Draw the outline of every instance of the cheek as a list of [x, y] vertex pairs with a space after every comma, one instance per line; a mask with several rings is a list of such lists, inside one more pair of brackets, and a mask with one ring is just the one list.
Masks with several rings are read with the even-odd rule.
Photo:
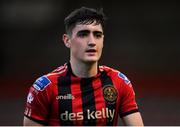
[[85, 46], [82, 45], [84, 44], [78, 41], [77, 42], [73, 42], [71, 46], [71, 50], [76, 53], [82, 54], [83, 51]]
[[104, 45], [103, 42], [100, 42], [98, 48], [99, 46], [99, 48], [101, 51]]

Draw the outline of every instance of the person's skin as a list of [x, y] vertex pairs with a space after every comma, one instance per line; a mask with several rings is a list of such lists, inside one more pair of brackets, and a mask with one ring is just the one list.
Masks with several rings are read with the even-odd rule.
[[43, 125], [36, 122], [32, 120], [31, 120], [25, 116], [24, 117], [23, 125], [26, 126], [43, 126]]
[[[72, 29], [72, 33], [71, 35], [65, 34], [63, 36], [63, 40], [66, 47], [70, 48], [70, 61], [73, 73], [77, 76], [80, 77], [90, 77], [95, 76], [98, 72], [98, 61], [100, 58], [102, 53], [104, 38], [103, 30], [101, 24], [95, 24], [95, 21], [94, 23], [86, 25], [87, 24], [78, 24]], [[139, 112], [128, 115], [122, 118], [123, 120], [124, 125], [135, 126], [143, 126], [143, 124], [141, 116]], [[30, 125], [34, 126], [35, 125], [39, 126], [41, 125], [25, 117], [24, 118], [24, 125]]]
[[144, 126], [143, 123], [143, 121], [140, 113], [138, 112], [134, 113], [133, 113], [122, 118], [123, 124], [126, 126]]
[[63, 40], [65, 44], [69, 49], [70, 47], [70, 61], [72, 68], [73, 73], [77, 76], [80, 77], [91, 77], [96, 75], [98, 71], [97, 65], [102, 53], [103, 44], [104, 38], [102, 27], [100, 24], [95, 24], [95, 22], [93, 23], [88, 25], [82, 24], [78, 24], [72, 31], [72, 35], [63, 34]]

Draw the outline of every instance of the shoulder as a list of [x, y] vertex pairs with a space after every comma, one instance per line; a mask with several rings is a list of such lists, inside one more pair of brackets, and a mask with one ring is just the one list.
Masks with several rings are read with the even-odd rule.
[[33, 86], [36, 90], [41, 91], [42, 91], [47, 87], [54, 87], [52, 86], [57, 84], [57, 79], [60, 77], [64, 76], [66, 74], [67, 70], [67, 66], [65, 63], [64, 65], [57, 68], [51, 72], [47, 74], [41, 76], [37, 78], [33, 84]]
[[99, 66], [99, 67], [101, 71], [105, 71], [107, 74], [109, 76], [116, 80], [126, 84], [130, 84], [131, 82], [130, 81], [124, 73], [116, 69], [106, 66], [102, 65], [103, 66]]

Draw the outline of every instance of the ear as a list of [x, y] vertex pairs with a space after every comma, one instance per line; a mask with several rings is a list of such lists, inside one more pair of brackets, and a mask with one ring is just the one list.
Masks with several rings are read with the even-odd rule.
[[67, 48], [70, 48], [70, 39], [69, 35], [65, 34], [64, 33], [62, 39], [64, 43]]

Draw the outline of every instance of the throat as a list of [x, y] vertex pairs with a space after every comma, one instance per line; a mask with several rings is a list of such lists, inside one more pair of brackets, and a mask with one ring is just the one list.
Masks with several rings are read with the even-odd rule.
[[82, 78], [88, 78], [96, 76], [98, 72], [98, 67], [97, 63], [88, 64], [82, 63], [75, 63], [71, 61], [70, 60], [70, 64], [72, 71], [72, 73], [76, 76]]

